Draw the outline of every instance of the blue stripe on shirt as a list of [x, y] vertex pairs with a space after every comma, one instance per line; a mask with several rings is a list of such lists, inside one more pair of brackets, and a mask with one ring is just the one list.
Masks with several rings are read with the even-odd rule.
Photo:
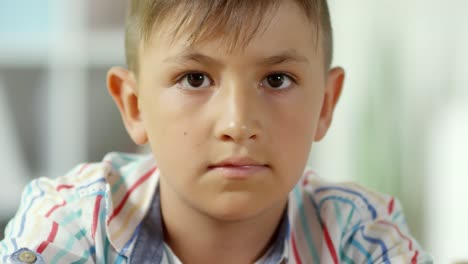
[[93, 185], [99, 183], [105, 183], [106, 181], [106, 179], [105, 178], [102, 178], [98, 179], [86, 185], [82, 186], [81, 185], [78, 189], [77, 187], [77, 191], [78, 191], [88, 188]]
[[301, 220], [301, 224], [304, 232], [303, 233], [306, 239], [308, 245], [309, 251], [312, 256], [314, 260], [314, 263], [319, 263], [319, 257], [312, 238], [311, 233], [312, 235], [309, 225], [305, 211], [302, 197], [298, 186], [293, 190], [297, 201], [297, 205], [299, 212]]
[[377, 212], [373, 205], [370, 204], [367, 198], [362, 195], [361, 193], [348, 189], [341, 187], [322, 187], [315, 190], [315, 194], [323, 191], [332, 190], [336, 190], [351, 194], [358, 196], [360, 199], [364, 201], [372, 215], [372, 219], [375, 220], [377, 216]]
[[363, 238], [367, 241], [371, 243], [378, 244], [382, 249], [383, 253], [383, 259], [384, 263], [388, 264], [390, 263], [387, 252], [388, 250], [384, 242], [380, 239], [371, 237], [364, 234], [364, 226], [361, 226], [359, 229]]
[[[21, 237], [24, 231], [24, 228], [26, 220], [26, 216], [31, 208], [34, 202], [34, 201], [43, 196], [44, 196], [45, 192], [40, 188], [38, 179], [35, 183], [36, 183], [37, 187], [40, 191], [40, 193], [31, 200], [26, 210], [23, 212], [21, 220], [20, 229], [18, 234], [17, 237]], [[30, 185], [29, 186], [29, 191], [28, 195], [29, 194], [31, 190]]]

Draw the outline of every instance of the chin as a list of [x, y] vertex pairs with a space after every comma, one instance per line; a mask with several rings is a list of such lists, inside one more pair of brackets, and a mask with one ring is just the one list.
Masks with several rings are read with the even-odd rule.
[[260, 214], [265, 211], [268, 207], [264, 199], [259, 200], [259, 196], [240, 194], [230, 194], [226, 195], [222, 195], [225, 196], [220, 198], [208, 209], [210, 215], [214, 218], [224, 221], [241, 221], [249, 219], [254, 217]]

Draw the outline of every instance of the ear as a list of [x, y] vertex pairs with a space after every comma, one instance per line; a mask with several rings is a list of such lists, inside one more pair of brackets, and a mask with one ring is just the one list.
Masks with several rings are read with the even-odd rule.
[[319, 121], [315, 135], [314, 141], [318, 141], [322, 140], [325, 136], [331, 124], [334, 110], [339, 99], [342, 91], [345, 74], [343, 69], [339, 67], [331, 69], [328, 73], [323, 102]]
[[134, 142], [139, 145], [146, 144], [148, 140], [147, 135], [141, 116], [141, 114], [138, 103], [137, 82], [134, 74], [126, 69], [119, 67], [112, 67], [107, 74], [107, 87], [109, 93], [115, 102], [121, 114], [123, 122], [128, 133]]

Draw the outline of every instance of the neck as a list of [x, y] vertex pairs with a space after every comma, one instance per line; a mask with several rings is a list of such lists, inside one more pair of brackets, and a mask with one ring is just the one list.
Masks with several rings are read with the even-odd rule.
[[165, 242], [170, 246], [172, 250], [183, 263], [219, 263], [221, 259], [223, 263], [253, 263], [265, 254], [269, 247], [279, 224], [286, 206], [287, 200], [279, 205], [269, 209], [262, 213], [248, 219], [233, 221], [229, 221], [213, 218], [189, 206], [185, 203], [167, 186], [161, 180], [160, 185], [162, 219], [163, 219]]

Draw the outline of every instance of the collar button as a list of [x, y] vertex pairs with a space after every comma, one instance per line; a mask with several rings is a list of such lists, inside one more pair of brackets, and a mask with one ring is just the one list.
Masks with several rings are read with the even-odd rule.
[[18, 259], [22, 262], [26, 264], [32, 264], [36, 262], [37, 258], [35, 254], [33, 252], [29, 251], [24, 251], [19, 254]]

